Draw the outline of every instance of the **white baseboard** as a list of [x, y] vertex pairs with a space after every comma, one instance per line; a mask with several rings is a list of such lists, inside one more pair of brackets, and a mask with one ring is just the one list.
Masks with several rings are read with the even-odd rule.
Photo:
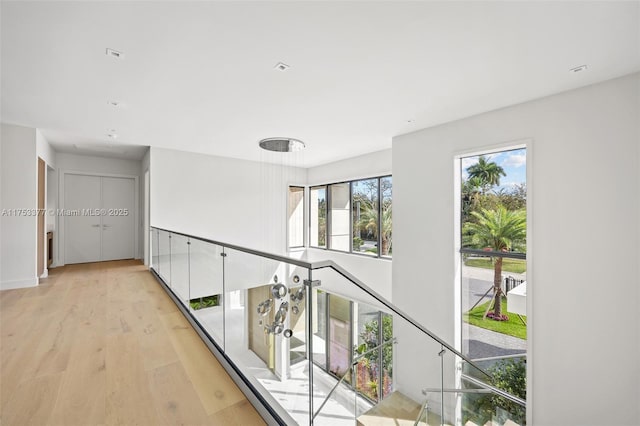
[[38, 278], [34, 276], [34, 278], [22, 280], [16, 280], [0, 282], [0, 290], [5, 290], [23, 288], [34, 287], [38, 285]]
[[40, 276], [39, 278], [47, 278], [48, 276], [48, 269], [45, 268], [43, 272]]

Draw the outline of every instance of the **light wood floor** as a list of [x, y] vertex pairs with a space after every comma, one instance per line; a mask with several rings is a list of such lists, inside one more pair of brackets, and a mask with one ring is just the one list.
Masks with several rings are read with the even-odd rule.
[[35, 288], [1, 291], [0, 297], [0, 425], [110, 425], [115, 424], [148, 425], [180, 424], [189, 425], [261, 425], [263, 421], [150, 273], [137, 261], [120, 261], [68, 266], [51, 270], [50, 276]]

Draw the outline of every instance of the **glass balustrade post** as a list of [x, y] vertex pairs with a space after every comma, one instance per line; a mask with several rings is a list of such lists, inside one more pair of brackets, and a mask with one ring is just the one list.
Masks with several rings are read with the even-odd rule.
[[445, 390], [444, 381], [444, 356], [446, 352], [444, 347], [445, 346], [441, 345], [441, 349], [439, 353], [440, 361], [440, 365], [441, 381], [440, 385], [441, 405], [441, 426], [444, 426], [445, 419], [444, 400], [444, 388]]
[[172, 254], [171, 245], [172, 235], [169, 231], [168, 235], [169, 245], [168, 243], [169, 255], [169, 273], [168, 278], [169, 276], [169, 282], [168, 284], [170, 288], [172, 288], [172, 284], [171, 286], [172, 280]]
[[222, 292], [220, 295], [222, 306], [222, 338], [221, 343], [224, 353], [226, 350], [226, 314], [227, 316], [226, 310], [228, 309], [227, 302], [225, 297], [226, 293], [226, 274], [225, 276], [226, 259], [227, 255], [225, 247], [222, 247], [220, 255], [222, 259], [221, 277], [222, 281]]
[[187, 299], [186, 304], [187, 310], [192, 311], [191, 304], [191, 243], [190, 238], [187, 238], [187, 294]]
[[309, 365], [309, 425], [314, 425], [314, 406], [313, 402], [314, 392], [314, 386], [313, 371], [314, 367], [313, 362], [313, 338], [314, 334], [313, 309], [313, 296], [314, 288], [312, 274], [312, 270], [308, 269], [308, 279], [304, 283], [306, 290], [306, 320], [307, 328], [306, 332], [307, 336], [307, 357]]

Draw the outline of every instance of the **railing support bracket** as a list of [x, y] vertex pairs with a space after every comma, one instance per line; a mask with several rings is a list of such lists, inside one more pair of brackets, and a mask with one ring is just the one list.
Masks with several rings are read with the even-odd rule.
[[321, 281], [319, 280], [304, 280], [303, 282], [305, 286], [312, 288], [321, 286]]

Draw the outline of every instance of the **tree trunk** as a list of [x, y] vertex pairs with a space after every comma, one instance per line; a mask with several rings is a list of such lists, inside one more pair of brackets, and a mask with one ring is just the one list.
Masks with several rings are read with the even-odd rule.
[[495, 296], [494, 305], [494, 315], [496, 319], [501, 319], [502, 312], [501, 305], [502, 289], [501, 291], [502, 270], [503, 257], [498, 257], [495, 262], [494, 269], [494, 298]]
[[383, 236], [382, 235], [381, 242], [381, 255], [383, 255], [385, 256], [389, 254], [389, 248], [388, 239]]

